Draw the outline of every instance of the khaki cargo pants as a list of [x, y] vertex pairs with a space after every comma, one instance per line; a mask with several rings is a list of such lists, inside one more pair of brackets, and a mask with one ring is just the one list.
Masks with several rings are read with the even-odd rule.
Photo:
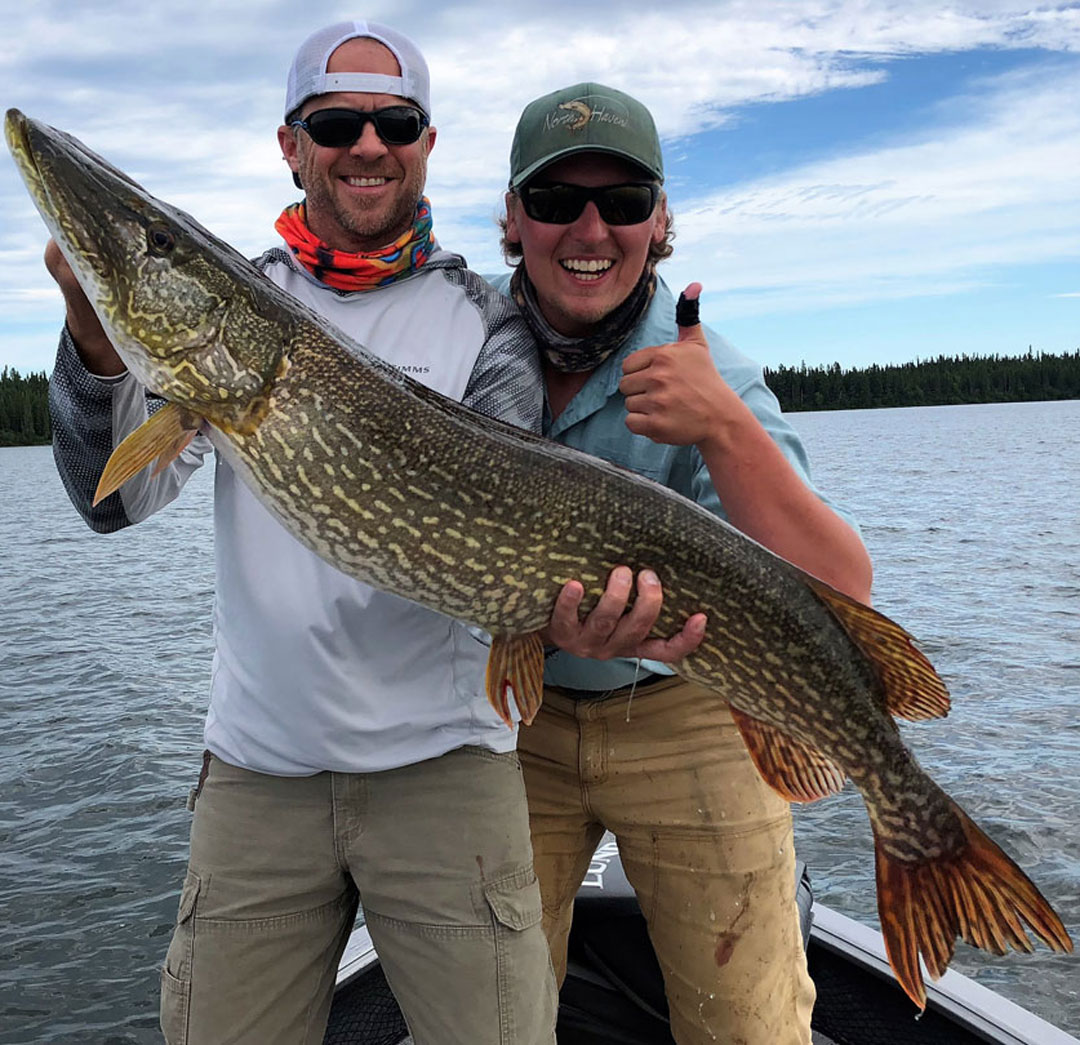
[[553, 1045], [556, 994], [548, 950], [540, 925], [540, 897], [532, 865], [518, 756], [467, 747], [413, 766], [371, 774], [322, 773], [312, 777], [284, 778], [253, 773], [212, 758], [194, 810], [189, 868], [182, 890], [177, 925], [162, 972], [161, 1024], [168, 1045], [315, 1045], [323, 1041], [337, 968], [360, 899], [382, 965], [417, 1045]]
[[677, 679], [666, 679], [601, 699], [572, 699], [563, 691], [546, 688], [543, 707], [531, 727], [523, 729], [518, 745], [529, 801], [535, 866], [543, 898], [543, 921], [559, 983], [564, 979], [573, 900], [605, 828], [615, 833], [625, 871], [638, 896], [665, 979], [673, 1036], [680, 1045], [809, 1045], [814, 989], [808, 974], [798, 926], [791, 815], [787, 803], [764, 784], [750, 760], [725, 702], [703, 688]]

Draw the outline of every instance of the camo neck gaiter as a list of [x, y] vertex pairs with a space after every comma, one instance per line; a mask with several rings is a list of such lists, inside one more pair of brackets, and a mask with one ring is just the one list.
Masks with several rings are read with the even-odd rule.
[[600, 321], [591, 334], [580, 338], [570, 337], [555, 330], [544, 316], [524, 263], [519, 263], [513, 273], [509, 288], [511, 296], [521, 309], [527, 324], [538, 342], [541, 352], [554, 369], [565, 373], [589, 371], [595, 369], [624, 343], [638, 323], [650, 303], [656, 287], [655, 265], [647, 263], [637, 284], [625, 301]]
[[316, 279], [335, 289], [346, 291], [365, 291], [383, 287], [413, 272], [426, 262], [435, 248], [430, 203], [424, 196], [419, 202], [413, 227], [387, 246], [372, 252], [352, 253], [331, 248], [316, 237], [307, 226], [305, 204], [301, 202], [287, 206], [275, 223], [275, 228], [282, 236], [295, 257]]

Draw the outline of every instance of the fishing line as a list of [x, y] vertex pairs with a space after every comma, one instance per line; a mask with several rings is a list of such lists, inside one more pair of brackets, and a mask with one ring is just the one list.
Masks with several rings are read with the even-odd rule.
[[634, 695], [641, 668], [641, 657], [635, 658], [635, 675], [633, 680], [628, 698], [625, 722], [630, 723], [630, 708]]

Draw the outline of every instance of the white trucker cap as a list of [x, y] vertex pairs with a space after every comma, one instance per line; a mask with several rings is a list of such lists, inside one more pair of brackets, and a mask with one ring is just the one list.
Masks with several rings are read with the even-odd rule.
[[[336, 23], [316, 31], [301, 44], [289, 70], [285, 108], [286, 119], [308, 99], [317, 95], [335, 92], [360, 92], [396, 95], [413, 101], [430, 120], [429, 74], [427, 65], [417, 45], [405, 35], [380, 23], [359, 20]], [[393, 53], [401, 68], [401, 76], [356, 72], [328, 73], [325, 68], [333, 52], [343, 43], [353, 38], [371, 38], [384, 45]]]

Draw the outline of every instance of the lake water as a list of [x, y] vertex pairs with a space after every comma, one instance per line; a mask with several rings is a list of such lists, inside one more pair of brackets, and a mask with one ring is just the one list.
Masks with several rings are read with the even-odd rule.
[[[48, 448], [0, 449], [0, 1013], [0, 1043], [92, 1042], [112, 1045], [157, 1042], [157, 972], [172, 926], [187, 851], [186, 793], [198, 774], [210, 659], [210, 607], [212, 596], [211, 469], [202, 469], [171, 508], [140, 526], [106, 537], [92, 534], [75, 514], [59, 484]], [[809, 447], [820, 487], [856, 511], [876, 564], [875, 604], [914, 633], [951, 688], [954, 709], [946, 720], [903, 727], [906, 738], [928, 770], [1028, 871], [1080, 940], [1080, 403], [1072, 402], [792, 414]], [[797, 811], [799, 853], [811, 863], [817, 897], [846, 913], [876, 924], [870, 830], [860, 799], [850, 791]], [[954, 967], [1080, 1036], [1080, 958], [1055, 956], [1041, 946], [1033, 956], [986, 957], [961, 945]]]

